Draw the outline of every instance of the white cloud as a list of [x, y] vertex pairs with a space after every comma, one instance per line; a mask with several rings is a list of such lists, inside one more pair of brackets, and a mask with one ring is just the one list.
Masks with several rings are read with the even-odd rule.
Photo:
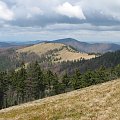
[[57, 7], [57, 11], [59, 14], [67, 16], [71, 18], [74, 17], [72, 18], [86, 19], [82, 10], [80, 7], [81, 6], [72, 6], [70, 3], [66, 2], [62, 5], [60, 5]]
[[[78, 3], [77, 4], [82, 6], [87, 15], [91, 14], [90, 15], [94, 14], [94, 12], [96, 12], [98, 16], [99, 18], [99, 16], [103, 16], [109, 19], [117, 20], [120, 21], [120, 0], [82, 0]], [[94, 18], [94, 15], [93, 16]]]
[[8, 21], [13, 20], [14, 16], [14, 14], [7, 6], [4, 2], [0, 1], [0, 19]]
[[37, 3], [32, 0], [25, 0], [27, 1], [20, 0], [22, 1], [17, 0], [19, 1], [15, 1], [15, 3], [12, 8], [13, 12], [14, 10], [16, 20], [19, 19], [27, 19], [25, 18], [29, 19], [39, 15], [43, 15], [43, 11], [41, 9], [38, 2], [38, 4], [34, 4]]

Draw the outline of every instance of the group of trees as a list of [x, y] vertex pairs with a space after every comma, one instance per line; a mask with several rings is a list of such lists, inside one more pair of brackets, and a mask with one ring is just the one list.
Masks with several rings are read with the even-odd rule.
[[80, 69], [81, 73], [83, 73], [87, 71], [88, 69], [91, 70], [96, 70], [100, 68], [102, 66], [100, 65], [107, 67], [105, 68], [109, 68], [117, 66], [119, 63], [120, 65], [120, 51], [117, 51], [113, 52], [109, 52], [102, 55], [98, 57], [88, 60], [83, 59], [71, 61], [64, 61], [60, 63], [54, 64], [47, 64], [45, 63], [42, 67], [48, 68], [53, 71], [59, 74], [63, 73], [64, 70], [64, 72], [66, 71], [71, 74], [73, 74], [76, 69]]
[[63, 76], [58, 76], [58, 75], [49, 70], [42, 70], [38, 62], [34, 62], [30, 64], [29, 64], [27, 68], [25, 66], [23, 62], [21, 66], [18, 70], [12, 70], [8, 71], [0, 72], [0, 109], [19, 104], [43, 98], [45, 97], [54, 95], [82, 88], [87, 87], [91, 85], [93, 85], [115, 79], [120, 77], [120, 65], [107, 69], [103, 66], [102, 65], [99, 69], [92, 71], [94, 70], [87, 70], [86, 72], [82, 73], [81, 73], [79, 69], [75, 70], [74, 74], [70, 75], [67, 72], [62, 75]]

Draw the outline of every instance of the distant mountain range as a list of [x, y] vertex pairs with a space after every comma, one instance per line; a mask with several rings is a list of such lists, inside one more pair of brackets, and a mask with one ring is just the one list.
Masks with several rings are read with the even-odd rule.
[[120, 46], [119, 44], [109, 43], [92, 43], [82, 42], [72, 38], [64, 38], [66, 39], [61, 39], [49, 41], [44, 41], [38, 40], [34, 41], [20, 42], [0, 42], [0, 48], [12, 47], [21, 46], [25, 46], [32, 45], [45, 42], [54, 43], [60, 43], [71, 46], [81, 52], [92, 53], [103, 53], [107, 52], [112, 51], [120, 50]]
[[0, 42], [0, 48], [10, 48], [14, 47], [27, 46], [37, 44], [43, 42], [39, 40], [35, 40], [37, 41], [33, 41], [21, 42]]
[[75, 39], [69, 38], [64, 38], [66, 39], [61, 39], [52, 41], [52, 42], [57, 43], [61, 43], [72, 46], [73, 47], [79, 51], [83, 52], [92, 53], [103, 53], [107, 52], [112, 51], [120, 50], [120, 45], [111, 43], [94, 43], [92, 44], [84, 42], [81, 42]]
[[44, 41], [38, 40], [34, 41], [30, 41], [22, 42], [14, 42], [15, 45], [32, 45], [42, 43]]
[[15, 46], [16, 45], [14, 45], [11, 43], [4, 42], [0, 42], [0, 48], [3, 48]]

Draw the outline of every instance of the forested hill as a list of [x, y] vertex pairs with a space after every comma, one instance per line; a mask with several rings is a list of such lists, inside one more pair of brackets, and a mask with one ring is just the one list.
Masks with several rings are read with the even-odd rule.
[[33, 62], [26, 68], [24, 62], [18, 70], [2, 71], [0, 73], [0, 109], [23, 103], [39, 99], [49, 96], [51, 96], [70, 91], [82, 88], [101, 83], [109, 81], [115, 79], [120, 78], [120, 64], [112, 68], [110, 68], [108, 69], [103, 66], [96, 70], [87, 70], [83, 73], [82, 74], [78, 68], [74, 73], [70, 74], [67, 72], [60, 76], [52, 71], [48, 69], [41, 69], [41, 68], [40, 64], [36, 61], [35, 63]]
[[64, 62], [57, 64], [52, 65], [50, 64], [42, 66], [50, 69], [51, 69], [51, 70], [56, 72], [59, 73], [64, 73], [66, 70], [68, 73], [72, 73], [77, 69], [78, 69], [82, 72], [84, 72], [88, 70], [95, 70], [99, 68], [101, 66], [105, 66], [107, 68], [114, 67], [119, 64], [120, 64], [120, 51], [115, 51], [117, 52], [109, 52], [102, 55], [98, 57], [88, 60], [81, 60], [70, 62], [72, 61]]

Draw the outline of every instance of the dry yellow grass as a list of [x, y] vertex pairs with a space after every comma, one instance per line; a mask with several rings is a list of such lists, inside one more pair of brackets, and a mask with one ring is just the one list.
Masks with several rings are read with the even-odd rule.
[[95, 55], [88, 55], [87, 53], [83, 53], [71, 52], [65, 49], [57, 53], [60, 54], [56, 57], [60, 58], [61, 57], [62, 58], [61, 61], [65, 61], [70, 60], [68, 61], [76, 60], [81, 59], [79, 58], [90, 59], [95, 57]]
[[25, 52], [31, 53], [33, 52], [40, 56], [43, 54], [47, 53], [48, 51], [57, 49], [61, 49], [61, 50], [56, 53], [58, 55], [53, 57], [60, 59], [58, 58], [60, 58], [62, 59], [57, 61], [59, 62], [60, 61], [65, 61], [70, 60], [68, 61], [77, 60], [81, 58], [88, 59], [94, 58], [96, 56], [94, 55], [89, 55], [86, 53], [80, 53], [80, 52], [78, 53], [70, 48], [70, 47], [67, 46], [67, 47], [68, 49], [65, 48], [63, 49], [60, 48], [65, 47], [66, 45], [58, 43], [43, 43], [39, 44], [28, 47], [17, 50], [18, 53]]
[[50, 43], [39, 43], [41, 44], [32, 45], [34, 46], [27, 47], [17, 50], [17, 52], [33, 52], [39, 55], [44, 54], [50, 50], [53, 50], [57, 48], [58, 49], [59, 49], [63, 46], [66, 46], [64, 44]]
[[6, 109], [0, 111], [0, 120], [120, 120], [120, 79], [118, 80], [113, 81], [106, 83], [104, 83], [99, 85], [93, 86], [79, 90], [63, 94], [47, 98], [28, 103], [18, 106], [13, 107]]

